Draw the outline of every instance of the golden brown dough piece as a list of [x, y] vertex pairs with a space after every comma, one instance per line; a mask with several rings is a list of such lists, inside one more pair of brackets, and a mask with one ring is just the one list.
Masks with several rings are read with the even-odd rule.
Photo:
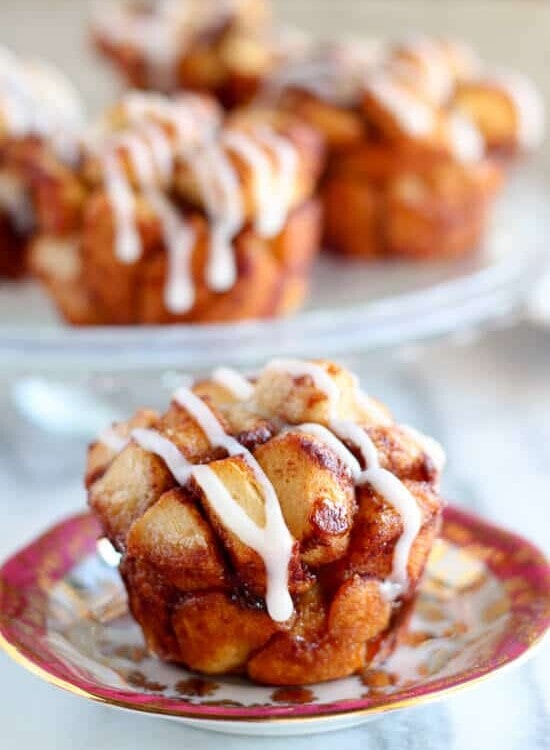
[[540, 145], [544, 134], [544, 106], [541, 96], [528, 78], [515, 72], [507, 72], [494, 75], [480, 76], [460, 82], [454, 95], [454, 104], [457, 109], [467, 115], [477, 126], [483, 135], [489, 149], [498, 155], [511, 156], [531, 150]]
[[269, 4], [263, 0], [227, 0], [221, 3], [217, 0], [178, 0], [138, 4], [123, 0], [117, 4], [102, 8], [92, 27], [93, 38], [97, 48], [133, 87], [169, 92], [185, 89], [213, 94], [227, 106], [246, 103], [252, 98], [261, 82], [276, 62], [276, 50], [270, 42], [271, 22]]
[[66, 320], [76, 324], [156, 324], [178, 322], [215, 322], [267, 317], [290, 312], [300, 305], [307, 289], [309, 270], [319, 247], [320, 209], [313, 197], [324, 156], [318, 134], [289, 116], [258, 120], [245, 117], [223, 123], [220, 111], [212, 100], [192, 93], [172, 100], [161, 95], [131, 93], [107, 115], [89, 143], [76, 175], [82, 196], [81, 219], [71, 237], [60, 238], [51, 217], [70, 213], [69, 198], [75, 196], [68, 184], [54, 195], [41, 216], [42, 230], [32, 248], [32, 267], [49, 288]]
[[178, 389], [165, 415], [142, 411], [131, 421], [108, 430], [90, 447], [87, 476], [89, 503], [108, 537], [122, 555], [121, 572], [128, 592], [131, 611], [143, 630], [149, 648], [161, 658], [210, 674], [245, 674], [258, 683], [277, 685], [296, 685], [335, 679], [363, 670], [379, 653], [386, 653], [399, 637], [439, 526], [443, 502], [437, 492], [445, 456], [436, 442], [394, 422], [384, 406], [363, 394], [353, 374], [329, 361], [276, 360], [268, 364], [253, 381], [223, 367], [190, 388]]
[[47, 160], [57, 161], [60, 172], [64, 169], [64, 164], [72, 162], [76, 135], [83, 119], [79, 98], [69, 82], [56, 70], [44, 62], [22, 60], [5, 48], [0, 47], [0, 66], [2, 73], [0, 84], [0, 277], [16, 278], [26, 274], [28, 244], [33, 236], [42, 204], [49, 199], [50, 190], [57, 189], [59, 182], [53, 173], [51, 177], [56, 184], [46, 184], [44, 165]]

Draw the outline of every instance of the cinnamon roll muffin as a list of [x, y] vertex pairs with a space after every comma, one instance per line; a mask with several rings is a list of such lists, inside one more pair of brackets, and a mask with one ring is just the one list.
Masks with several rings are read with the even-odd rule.
[[67, 242], [52, 227], [52, 216], [67, 210], [63, 194], [53, 195], [32, 250], [32, 266], [52, 293], [65, 319], [76, 324], [147, 324], [225, 321], [272, 316], [292, 311], [301, 303], [307, 286], [310, 266], [319, 245], [320, 211], [313, 194], [322, 165], [322, 145], [316, 133], [291, 117], [277, 117], [275, 123], [224, 120], [216, 102], [202, 95], [188, 94], [172, 99], [160, 95], [129, 92], [85, 140], [75, 176], [82, 190], [78, 228]]
[[265, 91], [265, 99], [299, 116], [323, 134], [329, 150], [329, 163], [322, 190], [326, 215], [326, 244], [340, 253], [362, 258], [404, 257], [413, 259], [438, 258], [460, 255], [477, 247], [484, 235], [491, 207], [504, 178], [502, 161], [493, 157], [505, 151], [512, 154], [537, 146], [542, 129], [542, 104], [533, 86], [519, 76], [485, 79], [477, 56], [462, 44], [445, 40], [419, 37], [391, 44], [324, 44], [279, 70]]
[[403, 625], [439, 527], [443, 504], [438, 489], [445, 456], [437, 442], [395, 422], [384, 406], [363, 393], [354, 374], [329, 361], [273, 360], [253, 379], [223, 368], [188, 388], [178, 389], [166, 414], [142, 411], [126, 423], [112, 426], [90, 447], [86, 480], [90, 505], [109, 539], [121, 555], [120, 571], [128, 592], [130, 607], [151, 651], [163, 659], [208, 674], [243, 674], [262, 684], [295, 685], [335, 679], [356, 673], [389, 649]]
[[93, 23], [92, 32], [96, 47], [118, 70], [132, 87], [168, 92], [184, 89], [196, 90], [214, 95], [227, 106], [248, 101], [254, 94], [259, 84], [275, 64], [276, 52], [270, 41], [271, 17], [269, 4], [264, 0], [154, 0], [139, 3], [126, 0], [121, 0], [116, 4], [106, 4], [100, 8]]
[[0, 277], [14, 278], [23, 275], [27, 269], [27, 250], [29, 241], [36, 228], [37, 218], [50, 186], [45, 184], [40, 174], [29, 180], [34, 164], [55, 161], [59, 172], [67, 172], [74, 159], [77, 134], [83, 123], [83, 109], [77, 93], [61, 73], [45, 62], [21, 59], [5, 48], [0, 47]]

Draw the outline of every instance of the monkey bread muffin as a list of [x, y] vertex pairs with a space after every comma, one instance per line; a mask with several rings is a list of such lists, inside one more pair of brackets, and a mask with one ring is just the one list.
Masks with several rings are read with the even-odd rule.
[[[230, 121], [211, 97], [187, 93], [171, 99], [165, 95], [128, 92], [83, 139], [80, 158], [68, 180], [78, 184], [80, 199], [74, 207], [74, 192], [58, 187], [43, 210], [31, 255], [32, 268], [52, 294], [63, 316], [72, 324], [162, 324], [180, 322], [224, 322], [289, 313], [300, 305], [307, 289], [311, 264], [319, 248], [320, 210], [314, 192], [323, 161], [323, 146], [317, 133], [291, 116], [278, 115], [276, 121]], [[57, 232], [55, 217], [75, 214], [76, 221], [70, 236]]]
[[510, 159], [534, 149], [542, 138], [544, 117], [542, 98], [530, 81], [519, 73], [497, 74], [485, 72], [479, 59], [466, 45], [446, 39], [418, 36], [383, 44], [346, 42], [315, 45], [276, 72], [265, 88], [264, 100], [298, 115], [324, 135], [329, 151], [328, 167], [321, 190], [325, 212], [325, 242], [330, 248], [344, 255], [365, 259], [398, 257], [416, 260], [456, 257], [478, 248], [490, 219], [492, 204], [504, 180], [504, 154]]
[[439, 444], [410, 428], [396, 424], [385, 407], [362, 392], [355, 375], [329, 361], [273, 360], [253, 379], [222, 368], [208, 378], [177, 390], [166, 414], [143, 410], [127, 423], [113, 425], [90, 447], [86, 479], [90, 504], [109, 540], [121, 554], [120, 571], [128, 592], [130, 610], [142, 629], [149, 649], [160, 658], [206, 674], [242, 674], [257, 682], [272, 685], [296, 685], [335, 679], [358, 672], [392, 646], [406, 617], [439, 527], [443, 504], [438, 489], [445, 456]]

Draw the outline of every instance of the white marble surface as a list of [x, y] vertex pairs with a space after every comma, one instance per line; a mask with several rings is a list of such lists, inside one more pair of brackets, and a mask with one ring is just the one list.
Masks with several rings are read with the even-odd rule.
[[[517, 328], [468, 342], [441, 342], [396, 353], [351, 360], [350, 365], [361, 370], [364, 386], [390, 403], [399, 417], [441, 438], [450, 457], [445, 487], [447, 497], [529, 537], [544, 549], [550, 550], [548, 507], [550, 480], [550, 336], [527, 328]], [[313, 745], [320, 750], [340, 747], [401, 750], [443, 748], [455, 750], [550, 750], [550, 649], [546, 643], [531, 662], [442, 703], [391, 716], [350, 731], [311, 738], [291, 739], [296, 749]], [[63, 693], [43, 683], [0, 654], [0, 747], [10, 750], [53, 750], [151, 747], [220, 748], [258, 748], [258, 739], [220, 736], [189, 729], [165, 721], [117, 712]], [[2, 391], [0, 433], [0, 510], [0, 557], [5, 557], [58, 518], [81, 508], [85, 498], [80, 486], [84, 441], [48, 436], [14, 417], [5, 386]], [[289, 739], [264, 739], [261, 744], [265, 750], [288, 746]]]

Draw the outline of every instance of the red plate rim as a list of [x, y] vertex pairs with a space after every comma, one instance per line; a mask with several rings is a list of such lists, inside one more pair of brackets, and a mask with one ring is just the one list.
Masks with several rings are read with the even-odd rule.
[[[232, 707], [194, 704], [180, 697], [159, 696], [107, 687], [75, 674], [41, 641], [45, 631], [44, 616], [48, 590], [65, 576], [82, 559], [93, 552], [100, 532], [99, 525], [89, 513], [80, 514], [62, 521], [12, 556], [0, 569], [0, 647], [17, 662], [49, 683], [75, 694], [116, 707], [177, 718], [247, 722], [315, 720], [361, 714], [374, 714], [398, 709], [437, 699], [478, 682], [529, 655], [542, 640], [550, 625], [550, 565], [543, 553], [525, 539], [453, 506], [445, 509], [442, 538], [459, 546], [485, 550], [483, 560], [502, 584], [512, 579], [522, 581], [522, 587], [510, 587], [510, 623], [496, 649], [489, 659], [450, 678], [439, 678], [390, 694], [306, 705]], [[25, 611], [31, 609], [30, 636], [23, 638], [16, 631], [15, 622]]]

